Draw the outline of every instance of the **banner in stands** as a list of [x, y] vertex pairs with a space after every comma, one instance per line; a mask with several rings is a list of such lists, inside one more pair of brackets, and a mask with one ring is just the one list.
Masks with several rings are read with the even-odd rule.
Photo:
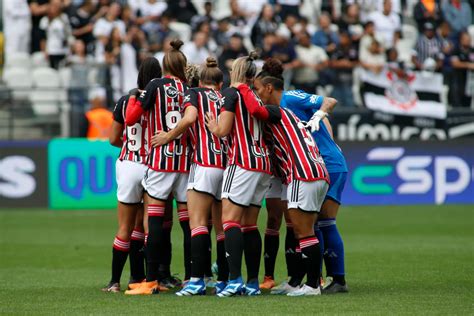
[[335, 137], [339, 141], [397, 141], [420, 140], [440, 140], [470, 138], [474, 138], [474, 113], [471, 111], [450, 111], [446, 119], [441, 120], [437, 119], [405, 116], [384, 113], [367, 110], [358, 109], [353, 111], [343, 111], [335, 113], [330, 119]]
[[11, 142], [0, 142], [0, 208], [5, 209], [9, 209], [25, 207], [32, 208], [43, 208], [48, 206], [47, 193], [47, 142], [37, 141], [15, 141]]
[[362, 99], [367, 108], [376, 111], [399, 115], [445, 119], [447, 112], [447, 106], [442, 102], [443, 84], [443, 79], [442, 74], [437, 73], [415, 72], [394, 71], [387, 69], [377, 74], [363, 70], [361, 71], [362, 91]]
[[360, 143], [341, 143], [341, 147], [345, 153], [350, 171], [343, 195], [343, 204], [354, 205], [383, 205], [418, 204], [474, 204], [474, 150], [474, 140], [465, 141], [435, 142], [402, 142], [386, 145], [366, 142]]
[[49, 200], [51, 209], [92, 209], [115, 208], [117, 203], [116, 198], [115, 163], [120, 150], [112, 146], [106, 141], [89, 141], [85, 139], [57, 139], [50, 142], [48, 152], [49, 174]]

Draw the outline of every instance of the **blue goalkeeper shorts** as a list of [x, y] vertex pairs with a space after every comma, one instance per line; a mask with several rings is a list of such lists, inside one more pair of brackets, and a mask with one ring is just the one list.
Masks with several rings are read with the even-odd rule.
[[325, 199], [330, 199], [338, 203], [339, 204], [341, 204], [341, 198], [342, 194], [345, 184], [347, 176], [347, 172], [340, 172], [336, 173], [329, 173], [330, 181], [330, 183], [328, 191], [326, 195]]

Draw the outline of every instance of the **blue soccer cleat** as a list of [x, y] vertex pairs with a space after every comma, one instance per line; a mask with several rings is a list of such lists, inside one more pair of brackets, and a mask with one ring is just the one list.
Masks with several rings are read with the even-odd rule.
[[177, 292], [176, 293], [177, 296], [188, 296], [201, 295], [205, 295], [206, 293], [206, 284], [205, 284], [203, 279], [199, 279], [198, 281], [193, 282], [189, 281], [183, 289]]
[[219, 294], [221, 292], [226, 288], [227, 284], [227, 282], [223, 281], [217, 281], [215, 285], [215, 294]]
[[261, 293], [259, 285], [258, 280], [255, 280], [255, 281], [247, 283], [245, 287], [245, 292], [244, 294], [248, 296], [252, 296], [261, 295]]
[[239, 295], [241, 295], [245, 293], [245, 285], [242, 279], [242, 277], [239, 277], [239, 278], [232, 280], [229, 281], [227, 285], [222, 291], [217, 294], [218, 297], [229, 297]]

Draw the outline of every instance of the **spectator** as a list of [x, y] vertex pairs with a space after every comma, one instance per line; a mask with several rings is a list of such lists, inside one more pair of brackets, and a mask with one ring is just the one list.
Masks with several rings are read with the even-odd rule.
[[60, 0], [51, 0], [48, 7], [48, 14], [41, 19], [40, 23], [40, 27], [46, 34], [45, 39], [42, 44], [43, 51], [47, 54], [51, 68], [59, 69], [60, 62], [66, 57], [66, 55], [69, 51], [69, 41], [71, 34], [70, 24], [66, 14], [62, 13], [62, 5]]
[[279, 9], [279, 13], [281, 20], [285, 20], [288, 15], [292, 15], [299, 19], [300, 15], [299, 8], [301, 6], [302, 2], [302, 0], [276, 0], [276, 3]]
[[418, 30], [419, 32], [423, 32], [423, 27], [426, 22], [430, 22], [437, 26], [441, 23], [442, 17], [438, 1], [436, 0], [419, 0], [419, 2], [415, 5], [413, 14], [415, 20], [417, 24]]
[[219, 66], [222, 71], [224, 75], [224, 87], [229, 86], [230, 80], [230, 76], [229, 71], [231, 67], [234, 60], [240, 57], [248, 55], [248, 51], [243, 44], [243, 37], [239, 34], [235, 34], [230, 37], [229, 44], [223, 51], [219, 58]]
[[199, 25], [200, 25], [205, 22], [209, 24], [213, 32], [217, 29], [217, 22], [215, 18], [214, 18], [212, 14], [213, 8], [212, 2], [207, 0], [204, 4], [204, 15], [198, 15], [194, 16], [191, 20], [191, 27], [194, 32], [198, 29]]
[[330, 66], [334, 71], [334, 89], [332, 95], [344, 106], [351, 107], [355, 106], [352, 90], [353, 80], [353, 69], [358, 65], [358, 54], [357, 50], [353, 45], [349, 34], [343, 32], [340, 36], [340, 42], [331, 56]]
[[179, 22], [190, 24], [192, 17], [198, 14], [198, 13], [192, 1], [190, 0], [168, 0], [168, 11], [169, 15], [175, 18]]
[[298, 44], [296, 47], [297, 61], [296, 68], [294, 73], [293, 82], [295, 88], [303, 90], [308, 93], [315, 93], [319, 78], [319, 72], [327, 68], [329, 63], [327, 54], [322, 48], [312, 44], [310, 35], [307, 32], [303, 31], [297, 34]]
[[141, 17], [136, 21], [142, 26], [143, 32], [150, 33], [156, 30], [156, 26], [160, 17], [167, 8], [167, 3], [162, 1], [152, 0], [145, 0], [141, 2], [140, 7], [140, 13]]
[[265, 34], [270, 33], [274, 33], [278, 28], [280, 20], [278, 16], [275, 16], [274, 11], [272, 5], [267, 4], [262, 7], [261, 12], [255, 24], [252, 29], [251, 36], [251, 40], [253, 45], [257, 48], [262, 47]]
[[[376, 74], [380, 73], [384, 67], [386, 63], [386, 55], [384, 50], [381, 44], [376, 40], [372, 38], [369, 48], [360, 52], [359, 57], [360, 63], [363, 68], [372, 72]], [[393, 48], [389, 50], [391, 50], [393, 55], [393, 51], [398, 52]]]
[[187, 43], [183, 45], [182, 51], [187, 57], [188, 63], [196, 64], [200, 65], [205, 63], [207, 57], [213, 55], [209, 50], [207, 45], [209, 40], [207, 35], [202, 32], [196, 32], [193, 37], [193, 41]]
[[239, 7], [239, 8], [243, 13], [247, 20], [248, 21], [253, 19], [259, 15], [262, 11], [269, 1], [267, 0], [251, 0], [253, 1], [245, 0], [237, 0]]
[[18, 52], [25, 53], [29, 53], [30, 47], [30, 38], [31, 34], [30, 31], [31, 21], [30, 10], [26, 0], [5, 0], [3, 3], [3, 30], [5, 38], [5, 53], [7, 58], [13, 54]]
[[341, 18], [338, 23], [339, 31], [347, 32], [349, 33], [354, 44], [357, 45], [359, 41], [363, 34], [363, 28], [361, 24], [360, 17], [360, 12], [358, 4], [354, 3], [347, 6], [347, 7]]
[[364, 34], [361, 38], [359, 44], [359, 56], [366, 56], [370, 54], [369, 52], [368, 52], [372, 45], [372, 41], [376, 41], [380, 43], [382, 42], [381, 38], [376, 36], [375, 31], [375, 27], [373, 22], [369, 21], [364, 26]]
[[442, 52], [442, 44], [436, 35], [434, 25], [430, 22], [426, 22], [424, 26], [424, 30], [423, 34], [419, 36], [412, 57], [412, 61], [418, 71], [426, 68], [425, 62], [429, 64], [432, 62], [426, 60], [433, 59], [436, 63], [436, 70], [440, 70], [443, 60], [444, 56]]
[[79, 123], [85, 112], [85, 108], [88, 101], [88, 92], [89, 72], [93, 62], [87, 56], [84, 42], [80, 40], [76, 40], [72, 47], [72, 54], [67, 57], [67, 64], [70, 68], [71, 74], [69, 84], [68, 98], [71, 105], [71, 137], [80, 137], [80, 127]]
[[113, 120], [113, 116], [111, 111], [107, 109], [105, 96], [105, 92], [102, 88], [97, 88], [92, 90], [89, 96], [91, 107], [89, 111], [85, 114], [84, 123], [82, 130], [82, 134], [86, 137], [91, 140], [104, 139], [108, 139]]
[[208, 39], [207, 46], [207, 47], [211, 52], [215, 52], [219, 51], [220, 53], [220, 48], [218, 47], [216, 42], [212, 36], [213, 34], [210, 23], [207, 21], [202, 21], [197, 27], [196, 32], [201, 32], [205, 34]]
[[295, 35], [296, 31], [296, 27], [298, 22], [298, 20], [297, 16], [291, 14], [287, 14], [284, 20], [284, 23], [280, 25], [277, 31], [277, 33], [281, 34], [286, 37], [289, 38], [293, 39]]
[[[227, 17], [223, 19], [219, 20], [217, 26], [217, 30], [213, 33], [213, 37], [215, 41], [218, 46], [223, 47], [227, 45], [229, 43], [230, 37], [230, 36], [235, 33], [231, 31], [231, 26]], [[237, 33], [239, 32], [234, 32]]]
[[370, 14], [369, 19], [370, 21], [374, 22], [376, 34], [380, 34], [383, 39], [383, 43], [384, 47], [389, 48], [394, 47], [396, 38], [395, 34], [400, 31], [401, 27], [401, 23], [399, 15], [392, 11], [392, 0], [384, 0], [383, 5], [383, 12], [376, 11]]
[[169, 12], [165, 11], [159, 19], [160, 24], [154, 24], [155, 29], [149, 29], [146, 34], [149, 45], [149, 48], [152, 53], [156, 53], [162, 49], [163, 42], [165, 38], [169, 37], [178, 38], [179, 34], [170, 28], [171, 20], [172, 19]]
[[350, 3], [357, 3], [360, 7], [360, 19], [363, 24], [367, 23], [369, 20], [370, 14], [378, 10], [377, 8], [379, 4], [379, 0], [351, 0], [347, 2]]
[[312, 38], [312, 43], [317, 46], [321, 47], [325, 50], [328, 55], [331, 55], [335, 51], [336, 47], [339, 43], [339, 37], [337, 32], [331, 30], [331, 18], [327, 13], [323, 13], [320, 17], [319, 23], [320, 27], [318, 31], [315, 32]]
[[119, 19], [121, 12], [121, 6], [117, 3], [114, 2], [108, 7], [107, 14], [96, 22], [93, 29], [93, 35], [105, 46], [111, 33], [114, 28], [117, 28], [121, 35], [121, 36], [125, 36], [126, 32], [126, 27], [123, 21]]
[[95, 6], [91, 0], [85, 0], [77, 10], [72, 14], [70, 18], [70, 22], [72, 27], [72, 35], [77, 39], [82, 41], [85, 45], [87, 49], [87, 52], [92, 53], [94, 48], [94, 41], [95, 39], [93, 33], [94, 24], [97, 19], [105, 15], [107, 11], [107, 7], [101, 7], [98, 12], [94, 15]]
[[457, 48], [455, 49], [451, 58], [451, 62], [454, 69], [454, 83], [452, 87], [456, 90], [453, 92], [454, 102], [454, 106], [463, 107], [469, 107], [471, 104], [471, 100], [474, 94], [474, 49], [472, 46], [470, 35], [466, 32], [461, 32], [459, 36], [459, 43]]
[[45, 34], [40, 28], [40, 20], [47, 14], [49, 5], [49, 0], [28, 0], [30, 10], [32, 19], [31, 38], [31, 53], [37, 52], [41, 50], [41, 42], [44, 38]]
[[294, 29], [295, 33], [300, 33], [298, 32], [304, 31], [308, 32], [310, 34], [314, 34], [316, 31], [317, 30], [316, 26], [310, 23], [309, 22], [308, 18], [304, 17], [299, 18], [299, 22], [295, 27]]
[[231, 15], [226, 18], [231, 25], [237, 30], [243, 30], [246, 26], [247, 22], [246, 21], [245, 15], [243, 12], [240, 8], [238, 2], [238, 0], [230, 0], [230, 5]]
[[467, 28], [471, 24], [472, 20], [472, 15], [471, 6], [467, 2], [460, 0], [446, 0], [442, 8], [443, 18], [448, 22], [450, 26], [452, 31], [454, 32], [453, 37], [456, 38], [459, 33]]

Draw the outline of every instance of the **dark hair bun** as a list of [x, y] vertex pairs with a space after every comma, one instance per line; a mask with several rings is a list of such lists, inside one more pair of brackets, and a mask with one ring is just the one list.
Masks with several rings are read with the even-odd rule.
[[217, 68], [218, 66], [217, 60], [215, 58], [211, 57], [207, 57], [206, 62], [206, 67], [209, 68]]
[[263, 65], [262, 70], [262, 72], [264, 72], [273, 77], [280, 78], [282, 78], [283, 68], [281, 61], [278, 60], [274, 58], [268, 58]]
[[183, 45], [184, 43], [180, 39], [176, 39], [172, 41], [171, 40], [171, 44], [170, 42], [171, 47], [175, 49], [176, 50], [180, 50], [180, 49]]
[[250, 53], [248, 57], [251, 61], [253, 61], [259, 58], [259, 54], [255, 51], [254, 51], [250, 52]]

